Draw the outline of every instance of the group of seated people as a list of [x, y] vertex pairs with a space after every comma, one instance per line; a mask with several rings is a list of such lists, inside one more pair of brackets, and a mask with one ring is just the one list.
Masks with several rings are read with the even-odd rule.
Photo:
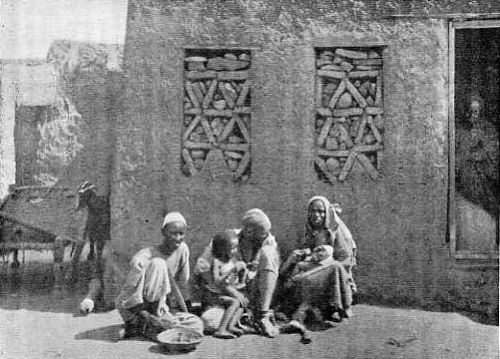
[[316, 321], [331, 323], [352, 316], [352, 295], [356, 290], [351, 270], [355, 265], [355, 245], [349, 230], [338, 216], [340, 209], [321, 196], [316, 196], [308, 200], [305, 233], [286, 261], [281, 262], [277, 241], [271, 233], [271, 223], [267, 215], [260, 209], [251, 209], [242, 216], [240, 230], [229, 229], [216, 234], [196, 261], [192, 276], [189, 264], [190, 249], [184, 240], [187, 228], [186, 220], [178, 211], [166, 214], [161, 230], [164, 238], [161, 244], [143, 249], [133, 256], [129, 273], [115, 304], [124, 321], [124, 337], [142, 336], [153, 340], [161, 331], [177, 326], [185, 326], [203, 332], [203, 320], [192, 312], [189, 300], [187, 307], [189, 312], [172, 310], [174, 293], [180, 293], [180, 298], [188, 298], [188, 283], [194, 287], [201, 303], [201, 314], [215, 307], [221, 308], [222, 313], [212, 334], [220, 338], [234, 338], [248, 332], [256, 332], [269, 337], [275, 337], [280, 331], [274, 313], [279, 311], [281, 320], [291, 319], [302, 324], [310, 313]]

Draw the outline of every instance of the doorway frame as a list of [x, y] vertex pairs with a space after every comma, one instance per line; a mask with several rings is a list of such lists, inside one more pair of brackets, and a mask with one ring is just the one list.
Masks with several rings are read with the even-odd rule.
[[[449, 179], [448, 202], [448, 225], [449, 223], [448, 236], [449, 248], [451, 257], [458, 261], [463, 261], [474, 265], [498, 267], [499, 254], [498, 250], [493, 252], [481, 252], [466, 250], [457, 250], [457, 243], [456, 194], [456, 177], [455, 173], [456, 165], [455, 118], [455, 31], [458, 29], [472, 29], [495, 28], [500, 28], [500, 19], [496, 20], [455, 20], [449, 21], [448, 32], [448, 118], [449, 144]], [[497, 221], [499, 228], [500, 228], [500, 215], [498, 216]], [[497, 234], [500, 238], [500, 229]]]

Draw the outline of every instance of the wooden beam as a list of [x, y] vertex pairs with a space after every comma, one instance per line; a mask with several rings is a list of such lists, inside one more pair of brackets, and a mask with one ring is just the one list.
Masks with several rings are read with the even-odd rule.
[[366, 101], [356, 88], [349, 80], [345, 80], [346, 89], [352, 94], [354, 98], [357, 102], [361, 108], [363, 108], [367, 107], [367, 103]]
[[367, 114], [370, 115], [380, 115], [384, 113], [384, 109], [380, 107], [366, 107], [365, 109]]
[[189, 138], [189, 137], [194, 129], [198, 124], [201, 118], [201, 116], [195, 116], [195, 117], [191, 122], [187, 129], [184, 131], [183, 136], [183, 141], [187, 141]]
[[331, 127], [333, 123], [333, 119], [332, 117], [328, 117], [324, 123], [322, 127], [319, 135], [317, 139], [317, 145], [319, 146], [323, 146], [327, 137]]
[[375, 152], [383, 150], [383, 146], [379, 144], [375, 144], [373, 145], [357, 145], [353, 146], [352, 150], [357, 152], [360, 153], [364, 153]]
[[184, 148], [191, 150], [209, 150], [213, 148], [214, 147], [212, 144], [204, 142], [185, 141], [183, 144]]
[[342, 117], [355, 116], [359, 116], [363, 114], [363, 109], [361, 108], [348, 108], [346, 109], [334, 109], [333, 111], [333, 115], [336, 117]]
[[217, 75], [215, 71], [186, 71], [186, 79], [193, 80], [204, 80], [215, 79]]
[[250, 87], [248, 81], [246, 81], [242, 84], [241, 88], [240, 93], [236, 101], [236, 106], [240, 107], [244, 105], [246, 101], [246, 99], [249, 93], [250, 89]]
[[362, 139], [364, 132], [365, 127], [367, 123], [367, 117], [366, 113], [363, 113], [361, 122], [358, 128], [358, 132], [355, 139], [354, 138], [354, 142], [356, 145], [360, 145], [362, 141]]
[[334, 151], [322, 149], [318, 149], [318, 154], [319, 156], [328, 157], [348, 157], [348, 156], [350, 152], [349, 150], [338, 150]]
[[372, 71], [352, 71], [347, 74], [347, 77], [350, 78], [356, 78], [374, 77], [378, 76], [379, 72], [380, 71], [374, 70], [370, 70]]
[[249, 151], [250, 147], [250, 144], [229, 144], [223, 143], [225, 144], [218, 144], [218, 146], [221, 150], [226, 151]]
[[454, 111], [455, 103], [455, 31], [454, 22], [449, 22], [448, 55], [448, 135], [448, 159], [449, 163], [448, 182], [448, 227], [449, 239], [448, 237], [450, 257], [454, 258], [457, 250], [457, 237], [456, 198], [456, 184], [455, 171], [456, 161], [455, 154], [456, 150], [455, 143], [455, 115]]
[[375, 107], [382, 107], [383, 105], [382, 91], [383, 83], [382, 75], [380, 73], [377, 77], [376, 84]]
[[317, 73], [318, 76], [327, 77], [337, 79], [343, 79], [345, 76], [345, 72], [334, 71], [324, 70], [318, 70]]
[[216, 142], [215, 139], [214, 134], [213, 136], [212, 130], [206, 118], [204, 117], [201, 118], [201, 123], [204, 129], [209, 141], [209, 143], [213, 143], [212, 144]]
[[231, 109], [233, 109], [235, 104], [234, 100], [233, 99], [230, 95], [228, 91], [225, 87], [225, 84], [221, 82], [218, 84], [219, 90], [224, 98], [225, 102], [226, 100], [227, 106]]
[[195, 167], [192, 159], [187, 149], [183, 149], [182, 152], [182, 156], [186, 164], [191, 175], [194, 175], [198, 173], [197, 169]]
[[190, 109], [185, 109], [184, 112], [185, 114], [190, 115], [200, 115], [202, 112], [203, 111], [199, 108], [192, 108]]
[[251, 159], [250, 152], [246, 152], [243, 157], [239, 164], [238, 169], [234, 172], [233, 176], [236, 178], [241, 177], [248, 167]]
[[324, 85], [323, 77], [319, 76], [316, 76], [316, 107], [322, 107], [323, 105], [323, 83]]
[[33, 224], [18, 218], [9, 213], [4, 211], [0, 211], [0, 217], [2, 217], [9, 221], [14, 222], [27, 228], [33, 230], [42, 232], [50, 235], [54, 235], [55, 236], [57, 234], [48, 231], [40, 227], [36, 226]]
[[221, 72], [217, 72], [217, 79], [221, 81], [243, 80], [245, 80], [248, 78], [248, 71], [219, 71]]
[[374, 180], [376, 180], [379, 178], [379, 174], [375, 168], [369, 160], [365, 155], [360, 153], [360, 154], [356, 155], [358, 160], [368, 173], [370, 177]]
[[218, 142], [223, 142], [229, 135], [233, 130], [235, 122], [234, 116], [233, 116], [224, 128], [221, 134], [218, 139]]
[[346, 85], [345, 80], [342, 80], [339, 84], [335, 92], [332, 96], [328, 105], [333, 110], [338, 100], [342, 94], [345, 90], [346, 89]]
[[246, 127], [246, 126], [240, 118], [238, 114], [234, 114], [233, 117], [238, 125], [241, 133], [243, 136], [243, 137], [247, 143], [250, 143], [251, 140], [250, 135]]
[[251, 114], [251, 108], [249, 107], [237, 107], [233, 110], [235, 113], [242, 114]]
[[357, 157], [357, 153], [355, 152], [351, 152], [348, 157], [338, 177], [339, 181], [344, 181], [348, 174], [351, 170], [354, 162]]
[[223, 110], [211, 109], [207, 109], [203, 112], [205, 116], [212, 117], [232, 117], [233, 113], [233, 111], [231, 110]]
[[337, 182], [337, 178], [328, 171], [326, 170], [325, 165], [322, 159], [318, 158], [316, 158], [315, 161], [315, 163], [321, 171], [328, 179], [332, 185], [336, 183]]
[[207, 93], [203, 101], [202, 105], [203, 109], [208, 109], [209, 106], [213, 98], [218, 83], [216, 79], [214, 78], [211, 83]]
[[331, 117], [332, 115], [332, 111], [328, 108], [324, 107], [320, 107], [318, 109], [317, 107], [317, 112], [320, 116]]
[[191, 101], [196, 108], [199, 108], [200, 106], [199, 100], [195, 94], [194, 90], [191, 84], [193, 83], [189, 82], [186, 82], [185, 87], [187, 93]]

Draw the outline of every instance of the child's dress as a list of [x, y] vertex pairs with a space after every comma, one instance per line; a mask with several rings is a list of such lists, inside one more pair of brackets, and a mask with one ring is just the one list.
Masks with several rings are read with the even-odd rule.
[[229, 262], [225, 263], [215, 258], [211, 255], [206, 254], [198, 259], [195, 270], [195, 278], [196, 284], [200, 290], [202, 304], [204, 307], [214, 305], [220, 304], [220, 297], [227, 295], [224, 290], [225, 287], [232, 286], [239, 290], [243, 289], [245, 285], [245, 266], [243, 262], [239, 261], [233, 257]]

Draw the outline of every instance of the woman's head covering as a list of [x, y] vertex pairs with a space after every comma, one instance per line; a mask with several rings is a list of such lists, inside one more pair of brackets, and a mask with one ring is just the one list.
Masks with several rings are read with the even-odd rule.
[[327, 198], [323, 196], [314, 196], [309, 199], [307, 206], [306, 223], [306, 237], [313, 230], [309, 222], [309, 218], [308, 214], [310, 205], [315, 201], [321, 201], [325, 208], [325, 220], [323, 225], [323, 229], [332, 230], [332, 231], [338, 229], [343, 233], [344, 237], [348, 243], [350, 243], [352, 248], [356, 248], [356, 246], [352, 236], [352, 234], [348, 228], [345, 224], [340, 218], [338, 214], [343, 211], [338, 203], [331, 204]]
[[307, 212], [306, 229], [312, 230], [309, 221], [309, 209], [312, 203], [316, 201], [320, 201], [323, 205], [325, 209], [325, 218], [323, 226], [323, 229], [330, 229], [334, 230], [337, 226], [335, 215], [335, 211], [332, 206], [330, 202], [326, 197], [322, 196], [314, 196], [310, 198], [307, 204]]
[[270, 232], [271, 228], [271, 222], [268, 216], [261, 210], [257, 208], [256, 208], [249, 210], [243, 215], [242, 219], [242, 223], [244, 226], [247, 225], [256, 225], [260, 227], [267, 232]]
[[161, 229], [163, 229], [170, 223], [176, 222], [180, 222], [187, 226], [186, 220], [185, 219], [183, 215], [179, 212], [169, 212], [165, 217]]

